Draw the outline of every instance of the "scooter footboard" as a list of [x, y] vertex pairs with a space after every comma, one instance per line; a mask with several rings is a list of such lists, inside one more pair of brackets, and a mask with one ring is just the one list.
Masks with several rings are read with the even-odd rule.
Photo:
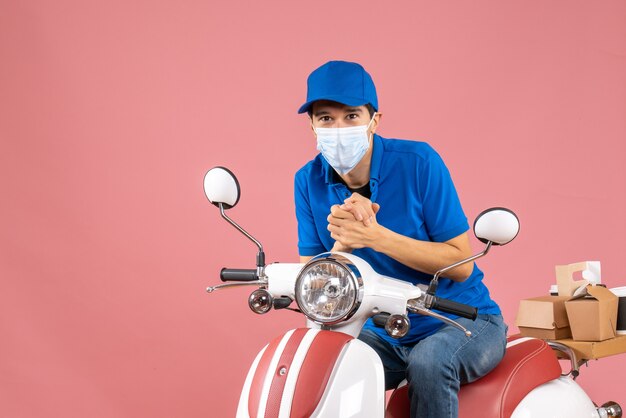
[[[342, 416], [339, 408], [354, 408], [355, 400], [361, 399], [376, 398], [372, 394], [377, 391], [383, 395], [379, 413], [381, 417], [384, 409], [384, 378], [382, 365], [375, 352], [367, 345], [346, 334], [314, 329], [300, 328], [289, 331], [270, 342], [257, 356], [247, 376], [238, 406], [237, 418], [275, 417], [279, 418], [286, 417], [293, 418], [323, 416]], [[369, 416], [373, 416], [371, 405], [366, 405], [369, 409]], [[361, 416], [356, 413], [348, 416]], [[368, 395], [366, 388], [371, 387]]]

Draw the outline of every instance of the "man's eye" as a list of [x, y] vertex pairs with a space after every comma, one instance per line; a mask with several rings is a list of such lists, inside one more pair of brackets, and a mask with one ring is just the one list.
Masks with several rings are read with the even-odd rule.
[[323, 122], [327, 122], [331, 120], [332, 119], [328, 116], [323, 116], [319, 118], [319, 121]]
[[358, 119], [359, 115], [354, 113], [353, 114], [349, 114], [347, 117], [347, 118], [352, 120], [354, 119]]

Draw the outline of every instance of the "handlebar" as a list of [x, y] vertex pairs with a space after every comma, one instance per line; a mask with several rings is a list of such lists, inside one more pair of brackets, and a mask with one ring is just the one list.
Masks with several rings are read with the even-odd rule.
[[258, 280], [257, 271], [256, 269], [241, 269], [223, 268], [220, 272], [220, 279], [225, 282], [227, 281], [236, 282], [248, 282]]
[[440, 298], [433, 296], [433, 300], [432, 304], [431, 309], [434, 309], [456, 315], [473, 320], [475, 320], [478, 314], [478, 309], [474, 307], [449, 300]]
[[378, 314], [373, 316], [372, 318], [374, 325], [380, 328], [385, 328], [386, 323], [391, 314], [387, 312], [382, 312]]

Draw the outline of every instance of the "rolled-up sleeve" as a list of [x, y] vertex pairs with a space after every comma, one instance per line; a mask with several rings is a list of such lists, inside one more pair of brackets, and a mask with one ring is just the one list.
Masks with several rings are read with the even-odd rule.
[[455, 187], [449, 171], [440, 156], [433, 150], [421, 168], [419, 175], [419, 183], [423, 200], [423, 213], [426, 229], [433, 242], [445, 242], [465, 232], [470, 228], [463, 210]]
[[301, 170], [296, 173], [294, 187], [296, 215], [298, 228], [298, 247], [299, 255], [304, 256], [312, 256], [326, 251], [321, 241], [317, 232], [314, 217], [311, 209], [310, 198], [307, 181], [306, 170]]

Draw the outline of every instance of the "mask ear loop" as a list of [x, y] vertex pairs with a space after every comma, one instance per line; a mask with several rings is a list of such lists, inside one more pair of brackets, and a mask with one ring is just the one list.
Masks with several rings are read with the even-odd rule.
[[377, 114], [377, 112], [375, 111], [372, 116], [370, 122], [368, 124], [367, 128], [368, 130], [371, 124], [374, 120], [374, 119]]
[[[370, 126], [374, 120], [375, 116], [376, 116], [377, 112], [375, 111], [370, 121], [367, 126], [366, 131], [368, 131], [370, 127]], [[372, 138], [374, 133], [372, 131], [371, 136], [368, 136], [368, 140], [372, 140], [370, 139]]]

